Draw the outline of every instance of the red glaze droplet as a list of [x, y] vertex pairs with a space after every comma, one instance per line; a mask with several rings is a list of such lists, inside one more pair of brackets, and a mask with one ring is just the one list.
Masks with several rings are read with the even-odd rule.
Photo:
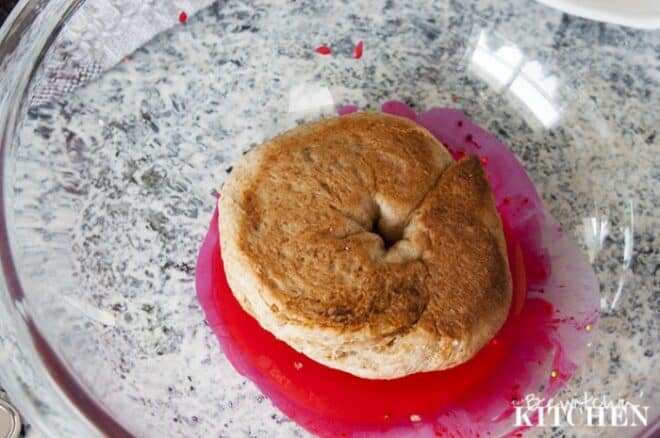
[[489, 163], [489, 159], [488, 156], [482, 156], [481, 158], [480, 156], [480, 161], [484, 166], [488, 164]]
[[355, 47], [353, 52], [353, 56], [355, 59], [359, 59], [362, 57], [364, 48], [364, 44], [362, 40], [358, 41]]
[[322, 55], [328, 55], [332, 53], [332, 52], [331, 48], [325, 45], [321, 45], [315, 49], [315, 52]]
[[344, 105], [339, 108], [338, 113], [340, 115], [345, 115], [353, 113], [358, 111], [359, 109], [360, 108], [356, 105], [351, 104], [347, 105]]
[[465, 138], [465, 141], [473, 145], [478, 149], [481, 149], [481, 144], [477, 142], [474, 138], [472, 134], [467, 134]]
[[184, 11], [182, 11], [179, 15], [178, 19], [181, 24], [186, 23], [188, 19], [188, 16], [186, 12]]

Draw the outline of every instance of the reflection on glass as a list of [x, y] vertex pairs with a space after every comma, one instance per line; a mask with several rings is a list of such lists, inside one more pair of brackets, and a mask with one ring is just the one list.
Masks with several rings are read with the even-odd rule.
[[583, 219], [583, 237], [589, 256], [590, 262], [593, 263], [597, 255], [603, 247], [605, 240], [609, 234], [609, 220], [606, 214], [600, 214], [597, 208], [597, 214], [591, 217]]
[[543, 76], [541, 64], [537, 61], [532, 61], [524, 63], [518, 74], [509, 87], [512, 93], [530, 109], [543, 126], [548, 127], [553, 126], [559, 119], [559, 111], [553, 102], [553, 98], [556, 94], [558, 81], [556, 76]]
[[525, 62], [523, 53], [518, 47], [511, 43], [488, 35], [486, 31], [480, 30], [474, 49], [470, 56], [470, 70], [487, 83], [496, 91], [501, 92], [508, 90], [529, 109], [537, 121], [547, 128], [555, 124], [559, 119], [559, 109], [554, 102], [558, 84], [558, 78], [552, 75], [544, 76], [541, 62], [533, 60]]
[[523, 58], [522, 52], [514, 45], [510, 44], [504, 45], [496, 49], [492, 49], [493, 44], [484, 30], [481, 30], [479, 34], [475, 48], [471, 56], [469, 67], [473, 72], [485, 81], [493, 88], [497, 91], [499, 91], [511, 83], [517, 72], [520, 64]]
[[613, 311], [616, 307], [624, 291], [624, 286], [628, 277], [632, 272], [632, 258], [634, 247], [634, 206], [632, 201], [629, 201], [628, 206], [628, 217], [629, 223], [623, 227], [624, 241], [624, 247], [622, 265], [622, 272], [620, 276], [616, 291], [609, 307], [609, 311]]
[[288, 113], [295, 113], [321, 112], [326, 109], [334, 107], [334, 100], [328, 87], [314, 84], [300, 84], [292, 88], [289, 93]]

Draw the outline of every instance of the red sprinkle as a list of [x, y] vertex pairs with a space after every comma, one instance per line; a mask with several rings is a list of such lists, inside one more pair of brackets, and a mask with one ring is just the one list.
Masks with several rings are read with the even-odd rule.
[[315, 52], [320, 54], [323, 55], [328, 55], [332, 53], [332, 52], [331, 48], [325, 45], [321, 45], [315, 49]]
[[481, 158], [480, 156], [480, 161], [482, 164], [483, 165], [487, 165], [489, 161], [489, 160], [488, 156], [482, 156]]
[[182, 11], [179, 15], [178, 19], [180, 23], [186, 23], [188, 18], [188, 16], [186, 12], [184, 11]]
[[359, 59], [362, 57], [363, 53], [364, 44], [362, 40], [358, 41], [355, 47], [353, 52], [353, 56], [355, 59]]

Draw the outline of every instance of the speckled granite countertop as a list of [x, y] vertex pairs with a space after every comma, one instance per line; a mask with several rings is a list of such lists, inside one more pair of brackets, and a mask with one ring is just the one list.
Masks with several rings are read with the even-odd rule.
[[[400, 98], [420, 109], [450, 104], [451, 83], [433, 88], [443, 69], [432, 65], [461, 59], [462, 45], [434, 51], [432, 45], [453, 40], [451, 35], [473, 35], [473, 22], [464, 17], [485, 16], [523, 51], [558, 69], [561, 77], [577, 78], [583, 98], [592, 99], [630, 147], [627, 154], [613, 155], [618, 172], [603, 214], [611, 230], [594, 262], [603, 292], [603, 306], [610, 305], [619, 287], [622, 293], [614, 311], [602, 317], [598, 325], [599, 337], [585, 371], [576, 377], [579, 390], [649, 401], [660, 389], [657, 365], [660, 278], [658, 274], [660, 198], [659, 150], [660, 102], [660, 33], [638, 31], [570, 17], [530, 1], [430, 2], [352, 2], [353, 15], [344, 4], [312, 6], [312, 2], [257, 1], [219, 3], [191, 17], [189, 22], [159, 36], [102, 77], [57, 104], [32, 109], [23, 126], [16, 175], [18, 236], [26, 285], [51, 323], [50, 335], [59, 342], [72, 367], [120, 419], [138, 436], [302, 436], [307, 434], [276, 410], [252, 384], [232, 370], [205, 322], [195, 296], [193, 278], [195, 259], [214, 206], [213, 190], [220, 187], [232, 165], [250, 147], [296, 121], [281, 108], [287, 105], [292, 77], [305, 70], [300, 82], [327, 81], [336, 101], [372, 105], [388, 98]], [[553, 178], [568, 166], [552, 148], [572, 139], [561, 130], [555, 146], [534, 130], [525, 130], [517, 117], [488, 116], [491, 107], [469, 114], [510, 145], [541, 187], [543, 199], [569, 230], [579, 236], [583, 218], [565, 212], [586, 210], [571, 189], [554, 185]], [[623, 236], [616, 231], [629, 225], [615, 209], [633, 199], [635, 212], [632, 257], [623, 253]], [[365, 40], [364, 62], [347, 65], [355, 39]], [[530, 430], [529, 435], [575, 436], [584, 430]], [[336, 54], [322, 59], [312, 51], [319, 43], [331, 44]], [[61, 260], [45, 260], [44, 250], [62, 252]], [[297, 14], [306, 18], [289, 25], [288, 18]], [[140, 418], [127, 418], [126, 412], [141, 412]], [[62, 278], [48, 278], [47, 273], [60, 271]]]

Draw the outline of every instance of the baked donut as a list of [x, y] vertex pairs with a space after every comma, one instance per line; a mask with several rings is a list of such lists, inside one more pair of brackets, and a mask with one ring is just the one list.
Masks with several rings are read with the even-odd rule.
[[278, 339], [320, 363], [368, 379], [391, 379], [414, 373], [449, 368], [470, 359], [503, 325], [511, 303], [512, 288], [502, 224], [495, 207], [491, 188], [478, 159], [470, 156], [454, 162], [445, 148], [427, 130], [406, 118], [376, 113], [359, 113], [307, 123], [284, 133], [247, 153], [229, 176], [219, 200], [222, 257], [228, 283], [241, 306]]

